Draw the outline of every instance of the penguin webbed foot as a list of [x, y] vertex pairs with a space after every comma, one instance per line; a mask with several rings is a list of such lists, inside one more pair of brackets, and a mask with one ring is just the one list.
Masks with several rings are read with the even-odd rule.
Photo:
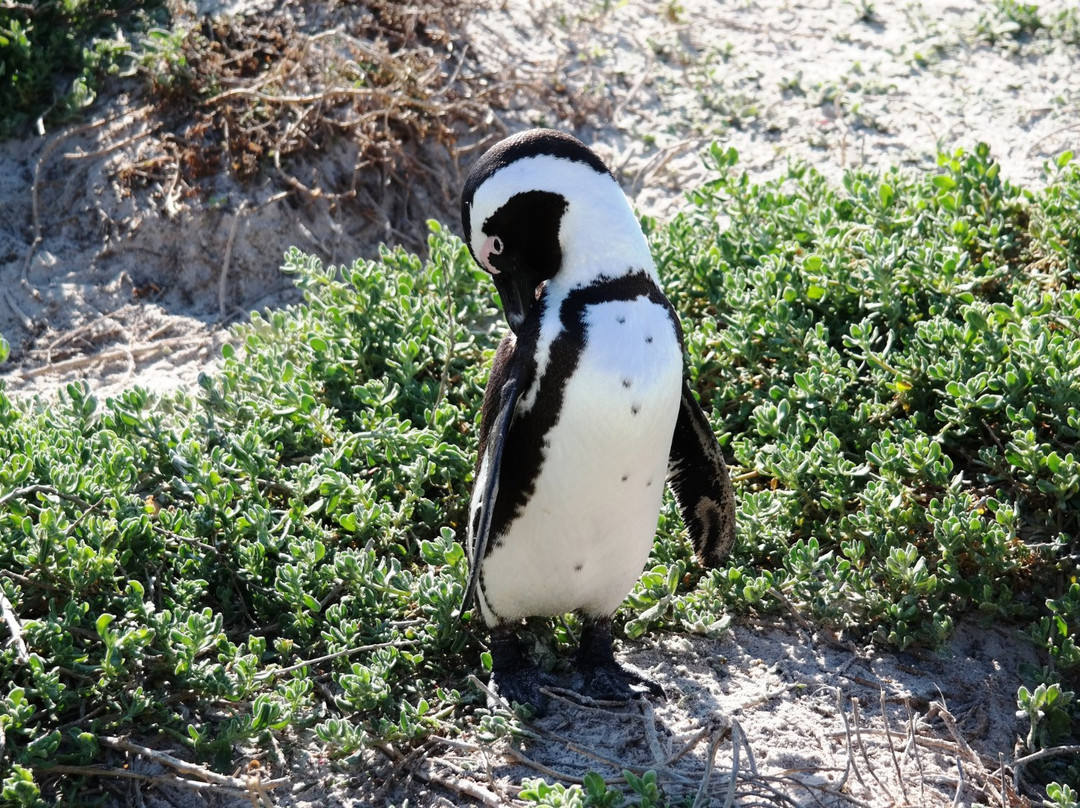
[[589, 668], [579, 669], [584, 681], [578, 691], [583, 695], [599, 701], [629, 701], [644, 695], [639, 688], [643, 688], [650, 695], [660, 699], [666, 699], [666, 694], [662, 686], [634, 669], [612, 661], [612, 663]]
[[[515, 703], [531, 707], [534, 716], [541, 716], [547, 712], [548, 698], [542, 691], [557, 684], [554, 676], [541, 670], [529, 657], [513, 626], [500, 626], [493, 629], [491, 646], [492, 660], [491, 689], [510, 706]], [[498, 706], [489, 703], [490, 707]]]
[[543, 689], [555, 686], [556, 680], [552, 675], [541, 670], [535, 666], [524, 666], [518, 668], [503, 670], [493, 669], [490, 681], [490, 686], [500, 698], [512, 706], [516, 703], [531, 708], [533, 716], [543, 716], [547, 711], [549, 699], [543, 692]]
[[621, 665], [614, 658], [612, 646], [611, 617], [601, 618], [586, 617], [584, 623], [576, 667], [582, 678], [582, 683], [579, 692], [583, 695], [597, 700], [628, 701], [643, 695], [634, 687], [643, 688], [654, 697], [666, 700], [666, 694], [661, 685], [630, 666]]

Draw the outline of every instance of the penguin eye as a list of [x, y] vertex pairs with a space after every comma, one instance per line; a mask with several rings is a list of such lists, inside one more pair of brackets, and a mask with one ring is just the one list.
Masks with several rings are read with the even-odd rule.
[[502, 240], [497, 236], [492, 238], [490, 250], [490, 255], [498, 255], [502, 253], [504, 248]]

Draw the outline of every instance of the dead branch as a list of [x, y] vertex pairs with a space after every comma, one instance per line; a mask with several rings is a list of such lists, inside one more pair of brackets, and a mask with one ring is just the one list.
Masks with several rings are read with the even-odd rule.
[[125, 111], [83, 124], [72, 127], [60, 133], [47, 143], [35, 164], [31, 193], [32, 230], [33, 236], [24, 259], [22, 278], [23, 284], [29, 287], [29, 267], [35, 253], [43, 238], [43, 234], [40, 216], [40, 204], [39, 200], [42, 169], [54, 151], [68, 138], [103, 127], [116, 121], [129, 119], [133, 121], [148, 113], [154, 107], [149, 104], [135, 110]]
[[907, 793], [904, 783], [904, 779], [894, 745], [889, 723], [888, 715], [886, 710], [885, 695], [884, 689], [879, 689], [879, 697], [882, 721], [884, 727], [890, 754], [905, 803], [910, 803], [910, 799]]
[[10, 491], [0, 497], [0, 507], [15, 498], [25, 498], [39, 493], [57, 497], [72, 503], [87, 511], [94, 509], [96, 506], [75, 495], [68, 494], [48, 485], [35, 484]]
[[396, 641], [372, 644], [351, 648], [303, 661], [284, 668], [264, 671], [257, 675], [253, 680], [260, 683], [278, 678], [284, 675], [329, 661], [343, 657], [391, 647], [398, 648], [414, 647], [419, 641], [409, 640]]
[[835, 692], [837, 702], [837, 706], [844, 725], [844, 730], [843, 735], [846, 741], [847, 759], [844, 773], [839, 788], [843, 788], [850, 774], [853, 772], [860, 783], [865, 787], [864, 783], [856, 765], [850, 725], [842, 699], [842, 693], [838, 687]]
[[[438, 772], [432, 761], [424, 758], [411, 768], [411, 773], [422, 781], [479, 802], [490, 808], [503, 808], [505, 803], [500, 796], [471, 781], [448, 772]], [[375, 747], [395, 763], [404, 763], [408, 760], [405, 755], [389, 744], [380, 744]]]
[[[709, 784], [711, 780], [717, 752], [722, 741], [731, 735], [731, 725], [724, 721], [713, 730], [705, 762], [705, 768], [698, 791], [693, 802], [694, 808], [705, 805], [709, 795]], [[729, 786], [724, 808], [730, 808], [734, 797], [734, 791], [739, 769], [739, 745], [732, 743], [732, 765], [729, 777]]]
[[258, 771], [245, 777], [228, 776], [219, 774], [203, 767], [180, 759], [170, 754], [137, 744], [125, 738], [98, 735], [99, 742], [106, 747], [145, 759], [176, 772], [171, 775], [155, 775], [108, 767], [88, 766], [42, 765], [35, 768], [42, 773], [67, 774], [94, 777], [108, 777], [130, 779], [154, 783], [161, 786], [173, 786], [185, 789], [246, 798], [254, 804], [271, 805], [268, 792], [288, 781], [288, 777], [264, 780]]
[[1023, 768], [1030, 764], [1043, 759], [1065, 755], [1080, 755], [1080, 745], [1068, 745], [1043, 749], [1014, 760], [1012, 764], [1013, 772], [1013, 785], [1015, 793], [1020, 793]]
[[218, 281], [219, 320], [224, 322], [226, 318], [226, 285], [234, 242], [239, 225], [247, 210], [247, 200], [242, 200], [234, 216], [229, 231], [224, 251], [223, 259]]
[[161, 125], [157, 124], [135, 134], [95, 150], [87, 152], [70, 152], [63, 155], [64, 160], [73, 161], [92, 159], [104, 156], [154, 134], [160, 129]]
[[[247, 784], [233, 785], [189, 779], [172, 775], [157, 775], [104, 766], [52, 765], [43, 764], [32, 768], [42, 775], [69, 775], [85, 777], [100, 777], [122, 779], [150, 783], [160, 787], [175, 787], [191, 791], [251, 799], [253, 794], [258, 795], [257, 791], [253, 791]], [[272, 788], [284, 781], [264, 781], [260, 783], [262, 789]], [[234, 778], [238, 784], [243, 783], [238, 778]]]
[[[20, 323], [25, 331], [32, 334], [34, 331], [34, 324], [32, 319], [24, 313], [7, 288], [3, 290], [5, 300], [12, 311], [19, 319]], [[38, 240], [31, 244], [31, 249], [35, 251], [40, 241]], [[27, 267], [29, 263], [29, 257], [33, 255], [31, 253], [27, 260]]]
[[189, 350], [200, 348], [201, 344], [192, 345], [192, 336], [186, 336], [163, 340], [145, 345], [113, 350], [91, 355], [77, 357], [57, 363], [44, 365], [36, 368], [16, 371], [12, 374], [24, 380], [50, 374], [61, 374], [99, 364], [105, 364], [120, 359], [139, 359], [165, 352], [172, 348], [185, 348]]
[[656, 718], [651, 703], [646, 699], [641, 700], [642, 719], [643, 727], [649, 748], [654, 761], [658, 765], [663, 765], [664, 761], [670, 756], [670, 745], [666, 753], [661, 747], [656, 727]]
[[861, 733], [862, 731], [861, 725], [860, 704], [857, 698], [851, 696], [850, 700], [852, 707], [853, 721], [859, 748], [867, 770], [873, 779], [881, 789], [889, 798], [892, 803], [896, 801], [885, 785], [878, 776], [874, 767], [869, 760], [866, 744], [863, 742]]
[[27, 664], [30, 660], [28, 650], [23, 637], [22, 625], [12, 605], [2, 590], [0, 590], [0, 611], [11, 636], [9, 643], [15, 647], [17, 664]]
[[703, 739], [709, 735], [712, 730], [711, 726], [705, 725], [693, 734], [680, 750], [666, 760], [664, 766], [670, 766], [686, 755], [696, 747]]
[[958, 778], [952, 804], [953, 808], [959, 805], [959, 801], [963, 792], [966, 782], [962, 762], [959, 756], [955, 758], [958, 774]]
[[[522, 750], [512, 745], [507, 745], [504, 752], [514, 760], [530, 768], [547, 777], [567, 783], [581, 785], [584, 781], [582, 776], [559, 771], [551, 768], [528, 757]], [[614, 777], [616, 778], [605, 779], [605, 783], [612, 784], [620, 781], [625, 783], [625, 778]]]

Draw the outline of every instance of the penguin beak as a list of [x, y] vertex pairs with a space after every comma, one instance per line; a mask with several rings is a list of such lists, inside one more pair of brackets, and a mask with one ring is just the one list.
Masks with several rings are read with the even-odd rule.
[[491, 235], [483, 243], [475, 254], [477, 262], [490, 274], [502, 301], [504, 313], [511, 328], [515, 334], [519, 333], [531, 308], [538, 298], [540, 279], [535, 271], [531, 271], [530, 263], [519, 250], [507, 250], [502, 239], [497, 235]]
[[502, 272], [492, 277], [498, 291], [503, 305], [504, 312], [511, 329], [517, 334], [520, 330], [532, 305], [535, 301], [535, 289], [526, 289], [527, 281], [523, 283], [525, 273], [511, 272]]

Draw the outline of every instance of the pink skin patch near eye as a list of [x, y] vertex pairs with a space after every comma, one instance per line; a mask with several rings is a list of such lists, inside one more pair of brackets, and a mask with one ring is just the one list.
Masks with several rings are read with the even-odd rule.
[[481, 247], [479, 253], [479, 260], [484, 269], [493, 275], [499, 274], [501, 272], [492, 265], [490, 260], [491, 256], [501, 254], [503, 250], [503, 244], [501, 239], [497, 236], [490, 236], [485, 241]]

